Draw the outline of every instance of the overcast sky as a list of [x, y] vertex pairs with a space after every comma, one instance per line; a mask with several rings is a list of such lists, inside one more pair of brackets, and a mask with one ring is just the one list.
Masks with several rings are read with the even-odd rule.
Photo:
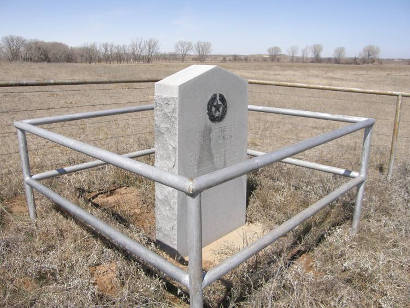
[[34, 39], [63, 42], [73, 46], [79, 46], [87, 42], [99, 42], [128, 43], [135, 38], [141, 37], [148, 38], [153, 37], [159, 40], [162, 51], [172, 51], [177, 40], [204, 41], [211, 41], [213, 53], [240, 54], [266, 53], [267, 48], [271, 46], [279, 46], [285, 54], [290, 45], [304, 46], [319, 43], [324, 47], [323, 56], [332, 56], [335, 48], [339, 46], [345, 46], [347, 56], [357, 56], [365, 45], [374, 44], [381, 48], [381, 57], [410, 58], [410, 0], [357, 0], [321, 1], [317, 0], [271, 1], [212, 1], [180, 1], [132, 0], [123, 1], [103, 0], [97, 1], [29, 0], [0, 0], [0, 36], [12, 34]]

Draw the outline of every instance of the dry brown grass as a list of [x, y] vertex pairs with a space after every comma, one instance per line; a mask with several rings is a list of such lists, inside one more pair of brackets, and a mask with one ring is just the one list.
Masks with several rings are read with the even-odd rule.
[[[339, 214], [333, 217], [328, 215], [327, 229], [319, 225], [311, 229], [300, 239], [302, 247], [307, 248], [302, 251], [310, 260], [287, 262], [282, 259], [268, 269], [276, 274], [268, 275], [269, 279], [260, 289], [251, 289], [245, 305], [260, 307], [272, 306], [283, 307], [406, 307], [409, 303], [410, 284], [408, 279], [409, 265], [409, 216], [408, 201], [410, 197], [409, 164], [401, 165], [401, 171], [391, 186], [378, 177], [371, 177], [368, 182], [360, 233], [355, 237], [350, 234], [350, 220], [343, 220], [350, 216], [349, 206], [338, 210]], [[317, 232], [322, 233], [319, 245], [312, 243], [312, 230], [314, 240], [318, 239]]]
[[[395, 178], [389, 184], [385, 179], [388, 151], [394, 110], [392, 98], [250, 85], [249, 97], [252, 104], [375, 117], [377, 121], [370, 162], [370, 179], [367, 186], [360, 235], [352, 238], [349, 233], [354, 193], [349, 193], [311, 219], [206, 290], [207, 303], [211, 306], [297, 306], [301, 307], [322, 306], [408, 306], [409, 239], [409, 155], [410, 109], [405, 102]], [[20, 164], [17, 152], [16, 136], [12, 124], [13, 120], [51, 115], [152, 103], [153, 84], [112, 85], [18, 88], [0, 89], [1, 162], [0, 195], [0, 306], [101, 306], [106, 305], [129, 306], [172, 306], [184, 304], [186, 294], [153, 272], [93, 234], [67, 216], [58, 214], [50, 202], [36, 194], [40, 220], [34, 227], [27, 218], [22, 192]], [[251, 174], [250, 183], [253, 188], [248, 207], [248, 221], [261, 222], [268, 231], [329, 192], [346, 179], [281, 164]], [[256, 63], [222, 64], [247, 78], [410, 91], [410, 66], [354, 66]], [[142, 228], [118, 219], [119, 215], [128, 222], [137, 221], [132, 211], [118, 207], [108, 210], [94, 206], [87, 201], [87, 195], [131, 185], [145, 208], [153, 210], [153, 183], [112, 167], [101, 167], [46, 181], [48, 185], [145, 245], [161, 253], [144, 234]], [[152, 112], [50, 125], [52, 130], [121, 153], [151, 147], [153, 143]], [[162, 63], [153, 65], [0, 64], [0, 80], [95, 79], [122, 78], [161, 78], [187, 65]], [[343, 125], [324, 121], [269, 115], [251, 114], [249, 118], [249, 148], [268, 151]], [[299, 155], [310, 160], [358, 170], [362, 135], [358, 133]], [[28, 136], [33, 173], [89, 160], [84, 156], [53, 145], [33, 136]], [[228, 255], [233, 252], [227, 247], [220, 255]], [[152, 156], [143, 161], [152, 164]]]

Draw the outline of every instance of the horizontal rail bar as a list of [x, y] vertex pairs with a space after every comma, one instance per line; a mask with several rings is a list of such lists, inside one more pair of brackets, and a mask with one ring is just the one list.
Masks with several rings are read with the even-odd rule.
[[102, 84], [108, 84], [131, 83], [151, 83], [159, 81], [158, 79], [138, 79], [136, 80], [79, 80], [75, 81], [59, 80], [37, 81], [12, 81], [0, 82], [0, 87], [8, 87], [29, 86], [46, 86], [69, 85], [79, 85]]
[[154, 167], [108, 151], [102, 149], [64, 136], [27, 123], [19, 122], [14, 122], [15, 127], [34, 134], [38, 136], [54, 142], [61, 145], [85, 154], [106, 162], [118, 167], [132, 172], [165, 185], [169, 186], [183, 192], [190, 194], [192, 182], [187, 178], [183, 176], [170, 173]]
[[[75, 165], [47, 171], [38, 174], [32, 175], [32, 178], [36, 180], [41, 180], [56, 176], [63, 175], [83, 170], [105, 165], [108, 163], [98, 160], [88, 162]], [[354, 171], [320, 164], [297, 159], [289, 158], [281, 160], [281, 162], [327, 172], [340, 175], [354, 178], [360, 174]], [[131, 158], [136, 158], [156, 153], [154, 148], [149, 149], [128, 153], [120, 156]], [[248, 149], [247, 154], [253, 156], [261, 156], [267, 153]]]
[[[298, 166], [305, 167], [311, 169], [322, 171], [330, 173], [344, 176], [354, 178], [359, 176], [359, 172], [349, 170], [331, 166], [321, 164], [307, 161], [293, 158], [286, 158], [279, 161], [281, 162]], [[266, 154], [268, 153], [248, 149], [247, 154], [254, 157], [261, 156]]]
[[329, 86], [317, 85], [312, 85], [300, 83], [279, 82], [275, 81], [253, 80], [248, 80], [248, 84], [269, 85], [287, 87], [303, 88], [310, 89], [324, 90], [355, 93], [370, 94], [383, 95], [392, 96], [396, 96], [400, 95], [410, 97], [410, 93], [394, 91], [369, 90], [365, 89], [354, 88], [342, 87]]
[[[0, 87], [36, 86], [46, 86], [69, 85], [78, 85], [101, 84], [137, 83], [152, 83], [160, 81], [160, 79], [137, 79], [135, 80], [88, 80], [66, 81], [62, 80], [34, 81], [10, 81], [0, 82]], [[287, 87], [291, 87], [312, 89], [336, 91], [357, 93], [396, 96], [400, 94], [404, 97], [410, 97], [410, 93], [404, 92], [390, 91], [370, 90], [355, 88], [340, 87], [317, 85], [311, 85], [300, 83], [294, 83], [273, 81], [255, 80], [248, 80], [248, 84], [269, 85]]]
[[360, 176], [344, 184], [326, 196], [288, 220], [272, 231], [265, 235], [254, 243], [227, 259], [207, 272], [204, 277], [202, 287], [204, 288], [224, 275], [275, 241], [290, 231], [315, 214], [330, 203], [349, 190], [365, 181], [365, 178]]
[[152, 105], [147, 105], [137, 106], [122, 108], [105, 110], [97, 111], [87, 112], [72, 114], [62, 115], [47, 117], [24, 120], [22, 122], [34, 125], [39, 125], [71, 121], [92, 118], [129, 113], [145, 111], [154, 109], [154, 105], [150, 104]]
[[109, 239], [116, 245], [121, 247], [133, 255], [138, 257], [162, 271], [185, 286], [189, 288], [189, 281], [188, 274], [180, 268], [171, 263], [162, 257], [151, 251], [147, 248], [128, 237], [99, 219], [69, 201], [40, 183], [30, 178], [26, 178], [25, 181], [28, 185], [35, 189], [45, 196], [49, 198], [63, 209], [74, 217], [89, 225], [100, 234]]
[[[53, 170], [46, 171], [38, 174], [32, 175], [32, 178], [36, 180], [41, 180], [56, 176], [63, 175], [79, 171], [96, 167], [105, 165], [108, 163], [100, 160], [97, 160], [66, 167]], [[131, 158], [135, 158], [144, 156], [149, 155], [155, 153], [155, 148], [148, 149], [134, 152], [121, 155], [121, 156]]]
[[368, 119], [363, 121], [346, 126], [318, 136], [307, 139], [295, 144], [281, 148], [279, 150], [241, 162], [236, 164], [198, 177], [193, 180], [192, 187], [192, 193], [195, 194], [250, 172], [270, 164], [281, 160], [330, 141], [341, 137], [359, 130], [373, 125], [375, 121], [374, 119]]
[[252, 105], [248, 105], [248, 110], [257, 112], [272, 113], [293, 116], [298, 116], [303, 117], [320, 119], [352, 123], [356, 123], [367, 119], [368, 118], [342, 115], [338, 115], [325, 113], [291, 109], [279, 108], [260, 106]]
[[[23, 122], [35, 125], [49, 124], [53, 123], [71, 121], [105, 116], [152, 110], [154, 109], [154, 105], [145, 105], [141, 106], [137, 106], [124, 108], [87, 112], [81, 113], [47, 117], [25, 120]], [[298, 110], [279, 108], [249, 105], [247, 110], [253, 111], [279, 114], [312, 118], [313, 118], [355, 123], [367, 119], [362, 117], [356, 117], [341, 115], [335, 115], [331, 114]]]

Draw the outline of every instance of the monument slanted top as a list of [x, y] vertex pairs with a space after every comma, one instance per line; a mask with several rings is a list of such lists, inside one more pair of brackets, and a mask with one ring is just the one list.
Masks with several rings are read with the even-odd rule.
[[178, 89], [188, 83], [195, 80], [200, 77], [207, 75], [207, 73], [213, 72], [217, 74], [222, 74], [230, 78], [234, 78], [239, 79], [243, 82], [245, 81], [240, 77], [230, 72], [215, 65], [192, 65], [167, 77], [159, 81], [155, 85], [156, 92], [160, 93], [167, 96], [176, 97], [178, 96]]

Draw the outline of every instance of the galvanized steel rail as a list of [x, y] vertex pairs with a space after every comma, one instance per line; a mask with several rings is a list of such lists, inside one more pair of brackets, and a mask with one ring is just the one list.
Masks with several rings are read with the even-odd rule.
[[258, 252], [274, 242], [315, 214], [326, 206], [331, 202], [335, 200], [341, 195], [364, 182], [366, 179], [360, 176], [351, 180], [315, 203], [291, 218], [272, 231], [262, 237], [252, 244], [246, 247], [236, 254], [230, 257], [215, 267], [208, 271], [205, 275], [201, 286], [204, 288], [247, 260]]
[[391, 96], [396, 96], [400, 95], [410, 97], [410, 93], [406, 92], [394, 91], [372, 90], [356, 88], [342, 87], [329, 86], [319, 85], [312, 85], [300, 83], [280, 82], [273, 81], [255, 80], [248, 80], [248, 84], [271, 85], [275, 86], [288, 87], [303, 88], [308, 89], [325, 90], [341, 92], [359, 93], [366, 94], [384, 95]]
[[112, 80], [58, 80], [36, 81], [12, 81], [0, 82], [0, 87], [10, 87], [45, 86], [71, 85], [81, 85], [102, 84], [108, 84], [141, 83], [154, 83], [160, 80], [154, 79], [140, 79], [136, 80], [134, 79], [130, 79], [122, 80], [114, 79]]
[[[256, 157], [196, 178], [192, 180], [182, 176], [172, 174], [149, 165], [130, 159], [154, 153], [154, 149], [148, 149], [121, 155], [51, 132], [35, 125], [46, 124], [133, 112], [139, 112], [153, 109], [152, 105], [134, 107], [43, 118], [14, 122], [17, 129], [26, 197], [31, 219], [36, 220], [36, 211], [33, 193], [33, 188], [52, 200], [60, 207], [117, 245], [163, 272], [189, 289], [191, 307], [203, 307], [203, 289], [210, 284], [291, 230], [352, 188], [359, 187], [357, 194], [352, 226], [352, 232], [357, 233], [369, 160], [371, 133], [375, 120], [371, 119], [305, 111], [255, 106], [249, 105], [249, 111], [262, 112], [346, 122], [351, 124], [322, 135], [305, 140], [270, 153], [248, 150], [248, 154]], [[275, 162], [281, 162], [353, 178], [352, 179], [258, 240], [204, 274], [202, 268], [201, 193], [214, 186]], [[105, 164], [111, 164], [184, 192], [187, 199], [187, 214], [190, 233], [188, 237], [189, 245], [189, 263], [187, 272], [136, 242], [43, 185], [39, 180], [100, 166]], [[288, 157], [362, 129], [365, 129], [361, 162], [361, 167], [359, 172]], [[26, 131], [61, 145], [94, 157], [98, 160], [31, 175], [27, 148]]]

